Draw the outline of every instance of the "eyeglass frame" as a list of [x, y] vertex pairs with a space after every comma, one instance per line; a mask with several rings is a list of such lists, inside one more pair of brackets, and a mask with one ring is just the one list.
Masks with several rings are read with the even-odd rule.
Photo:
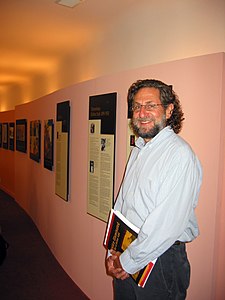
[[[165, 106], [162, 104], [158, 104], [148, 103], [143, 105], [141, 104], [136, 104], [131, 106], [131, 111], [135, 112], [139, 112], [140, 111], [142, 107], [144, 107], [146, 111], [153, 111], [157, 108], [155, 107], [161, 106]], [[134, 107], [136, 106], [137, 108]]]

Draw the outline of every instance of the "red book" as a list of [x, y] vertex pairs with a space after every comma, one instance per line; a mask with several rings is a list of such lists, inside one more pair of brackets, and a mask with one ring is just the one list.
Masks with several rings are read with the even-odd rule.
[[[123, 252], [137, 237], [140, 229], [133, 224], [128, 220], [118, 211], [111, 209], [111, 210], [107, 226], [106, 231], [104, 242], [104, 246], [108, 249], [112, 249], [116, 251]], [[155, 264], [157, 259], [149, 262], [147, 266], [142, 269], [134, 274], [131, 274], [131, 276], [138, 285], [143, 288]]]

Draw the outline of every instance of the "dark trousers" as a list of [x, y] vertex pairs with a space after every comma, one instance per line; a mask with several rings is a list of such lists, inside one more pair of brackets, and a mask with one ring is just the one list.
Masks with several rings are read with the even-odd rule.
[[186, 292], [189, 285], [190, 279], [190, 265], [187, 256], [185, 244], [171, 246], [164, 254], [159, 257], [152, 271], [144, 288], [138, 287], [131, 277], [125, 280], [114, 279], [114, 290], [115, 300], [144, 300], [148, 299], [153, 300], [164, 300], [168, 299], [173, 300], [181, 300], [186, 298]]

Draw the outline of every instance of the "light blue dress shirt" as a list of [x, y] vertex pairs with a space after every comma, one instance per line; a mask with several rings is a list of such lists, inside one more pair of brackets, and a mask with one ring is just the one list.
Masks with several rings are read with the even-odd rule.
[[199, 234], [198, 226], [194, 210], [197, 204], [202, 178], [202, 170], [200, 162], [188, 143], [175, 133], [170, 127], [166, 127], [157, 134], [152, 140], [145, 144], [144, 140], [140, 138], [136, 141], [136, 145], [133, 149], [127, 165], [124, 179], [120, 189], [114, 209], [120, 211], [127, 219], [141, 229], [137, 239], [121, 254], [120, 259], [122, 265], [125, 271], [132, 274], [141, 269], [151, 261], [164, 253], [177, 240], [185, 242], [189, 242], [196, 238]]

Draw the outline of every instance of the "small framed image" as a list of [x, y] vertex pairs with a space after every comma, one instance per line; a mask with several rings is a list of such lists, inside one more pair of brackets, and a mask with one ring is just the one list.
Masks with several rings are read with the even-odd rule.
[[3, 147], [4, 149], [8, 149], [8, 123], [3, 123], [2, 126], [2, 141]]
[[16, 120], [16, 150], [21, 152], [26, 153], [27, 151], [27, 120], [25, 119], [18, 119], [20, 120]]
[[44, 168], [45, 168], [52, 171], [53, 167], [53, 161], [54, 147], [53, 149], [54, 141], [54, 123], [53, 119], [49, 119], [44, 121]]
[[2, 146], [2, 123], [0, 123], [0, 149]]
[[8, 129], [9, 137], [9, 150], [15, 151], [14, 150], [14, 143], [15, 137], [14, 139], [15, 133], [15, 126], [14, 122], [10, 122], [12, 123], [9, 123], [9, 131]]
[[30, 158], [36, 161], [36, 162], [40, 162], [40, 152], [41, 134], [41, 124], [40, 120], [30, 121]]

